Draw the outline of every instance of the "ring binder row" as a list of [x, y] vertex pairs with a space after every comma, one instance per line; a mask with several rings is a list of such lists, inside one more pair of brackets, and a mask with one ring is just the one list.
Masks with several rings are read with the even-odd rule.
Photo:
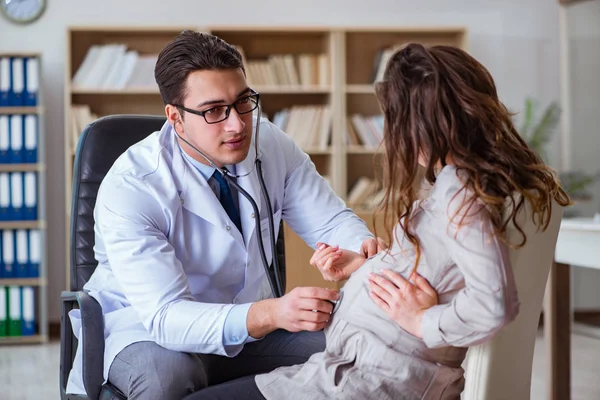
[[28, 57], [14, 56], [4, 56], [0, 55], [0, 107], [32, 107], [38, 105], [39, 82], [40, 81], [39, 70], [39, 57], [35, 56]]
[[35, 300], [36, 296], [34, 287], [28, 286], [0, 286], [0, 337], [33, 336], [36, 332], [36, 325]]
[[38, 195], [37, 190], [38, 172], [0, 172], [0, 222], [5, 221], [34, 221], [38, 219]]
[[18, 115], [0, 115], [0, 164], [13, 164], [38, 163], [39, 122], [38, 115], [32, 114], [20, 114]]
[[2, 285], [1, 279], [18, 278], [40, 278], [40, 267], [42, 255], [40, 230], [36, 229], [5, 229], [0, 231], [0, 285]]

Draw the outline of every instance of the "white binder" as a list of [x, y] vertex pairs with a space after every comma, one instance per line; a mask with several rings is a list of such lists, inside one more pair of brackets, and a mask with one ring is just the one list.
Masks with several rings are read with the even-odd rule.
[[23, 58], [19, 57], [13, 57], [12, 60], [12, 87], [14, 95], [15, 100], [19, 99], [18, 104], [12, 104], [15, 105], [22, 105], [24, 100], [24, 91], [25, 87], [24, 72], [24, 62]]
[[[37, 104], [37, 94], [39, 90], [39, 61], [37, 57], [30, 57], [26, 59], [26, 65], [25, 69], [26, 77], [26, 90], [27, 94], [30, 99], [26, 99], [25, 104], [29, 106], [33, 106]], [[35, 98], [35, 101], [30, 100]]]
[[29, 230], [29, 260], [30, 264], [29, 277], [39, 277], [39, 269], [41, 262], [42, 253], [41, 248], [42, 244], [40, 231], [36, 229], [31, 229], [33, 230]]
[[9, 99], [8, 97], [8, 93], [11, 87], [10, 62], [10, 58], [6, 57], [0, 57], [0, 106], [8, 106]]
[[17, 262], [15, 267], [16, 269], [16, 277], [21, 277], [19, 278], [27, 277], [28, 255], [28, 237], [26, 229], [17, 229], [16, 232], [16, 260]]
[[25, 127], [24, 136], [24, 147], [26, 151], [32, 151], [37, 150], [38, 145], [37, 122], [37, 117], [34, 115], [26, 115], [24, 118], [24, 129]]
[[5, 163], [3, 162], [8, 162], [9, 158], [10, 143], [9, 120], [9, 115], [0, 115], [0, 162]]
[[0, 172], [0, 220], [9, 219], [10, 195], [10, 174], [7, 172]]
[[24, 205], [25, 207], [23, 215], [23, 219], [28, 220], [36, 220], [37, 214], [37, 207], [36, 172], [24, 172]]
[[23, 119], [22, 115], [12, 115], [10, 118], [11, 134], [10, 145], [11, 151], [13, 155], [13, 162], [17, 157], [19, 162], [23, 162]]
[[11, 175], [11, 204], [13, 209], [16, 214], [11, 216], [12, 219], [20, 220], [22, 218], [23, 210], [23, 176], [21, 172], [12, 172]]
[[35, 312], [34, 291], [33, 287], [27, 287], [22, 287], [22, 335], [33, 335], [35, 332]]
[[3, 271], [3, 276], [8, 277], [13, 277], [13, 271], [15, 258], [14, 255], [14, 235], [13, 230], [7, 229], [2, 231], [3, 238], [2, 242], [3, 246], [3, 250], [2, 254], [5, 271]]
[[20, 287], [16, 286], [9, 286], [9, 317], [11, 321], [21, 321], [21, 292]]

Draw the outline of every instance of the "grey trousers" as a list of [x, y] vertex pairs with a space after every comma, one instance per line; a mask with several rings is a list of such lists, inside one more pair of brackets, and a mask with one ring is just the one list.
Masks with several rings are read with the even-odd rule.
[[[243, 350], [234, 358], [212, 355], [184, 353], [165, 349], [153, 342], [138, 342], [127, 347], [116, 356], [109, 370], [108, 380], [131, 400], [145, 399], [180, 400], [189, 394], [210, 386], [216, 385], [242, 377], [268, 372], [278, 367], [303, 363], [313, 354], [325, 350], [325, 340], [323, 331], [291, 333], [281, 330], [270, 333], [262, 340], [246, 344]], [[245, 400], [262, 399], [257, 389], [254, 396], [245, 396]], [[228, 385], [218, 385], [223, 388], [225, 397]]]

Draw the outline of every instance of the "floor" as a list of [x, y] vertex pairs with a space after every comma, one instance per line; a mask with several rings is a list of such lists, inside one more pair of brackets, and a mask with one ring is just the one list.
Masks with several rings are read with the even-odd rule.
[[[45, 345], [12, 346], [0, 347], [0, 399], [5, 400], [54, 399], [59, 399], [58, 367], [59, 363], [59, 345], [56, 341]], [[600, 380], [597, 375], [600, 370], [600, 336], [598, 329], [582, 325], [575, 325], [572, 336], [572, 400], [591, 400], [600, 399]], [[546, 373], [546, 354], [541, 332], [537, 339], [534, 358], [531, 400], [541, 400], [547, 398], [545, 389]]]

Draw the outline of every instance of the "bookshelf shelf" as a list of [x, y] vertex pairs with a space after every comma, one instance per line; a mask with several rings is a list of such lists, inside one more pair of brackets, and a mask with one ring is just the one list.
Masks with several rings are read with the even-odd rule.
[[[361, 143], [351, 143], [346, 139], [353, 115], [375, 120], [381, 113], [374, 94], [373, 80], [379, 67], [377, 60], [383, 51], [409, 41], [416, 41], [428, 44], [450, 44], [465, 48], [467, 31], [461, 27], [307, 27], [213, 26], [194, 29], [213, 33], [240, 49], [244, 58], [249, 85], [261, 94], [262, 111], [274, 122], [282, 121], [276, 116], [305, 107], [327, 108], [331, 119], [327, 142], [305, 141], [311, 128], [303, 125], [295, 128], [283, 125], [284, 129], [309, 155], [319, 173], [326, 176], [332, 187], [342, 199], [347, 200], [353, 185], [362, 177], [375, 179], [381, 175], [382, 147], [368, 148]], [[157, 88], [147, 87], [118, 90], [72, 88], [70, 84], [91, 46], [122, 42], [129, 49], [145, 54], [157, 54], [164, 45], [183, 29], [175, 27], [158, 29], [154, 27], [133, 28], [113, 27], [81, 27], [68, 29], [65, 120], [71, 121], [71, 105], [87, 105], [94, 116], [129, 113], [164, 115], [164, 107]], [[288, 261], [288, 290], [301, 284], [328, 285], [305, 268], [313, 251], [286, 227], [286, 257]], [[71, 187], [75, 135], [70, 130], [72, 125], [68, 123], [65, 131], [66, 219], [69, 227]], [[357, 204], [356, 208], [368, 224], [372, 223], [369, 209]], [[310, 121], [319, 117], [309, 114], [295, 121]]]
[[45, 278], [0, 278], [0, 286], [46, 286], [47, 282]]
[[45, 165], [41, 163], [33, 163], [31, 164], [0, 164], [0, 172], [40, 172], [45, 171]]
[[303, 151], [308, 154], [311, 155], [331, 155], [332, 153], [331, 147], [325, 150], [324, 150], [313, 148], [304, 148]]
[[267, 85], [250, 85], [253, 89], [262, 94], [327, 94], [331, 93], [331, 88], [315, 85], [305, 86], [287, 85], [275, 85], [271, 86]]
[[9, 229], [45, 229], [45, 221], [2, 221], [0, 224], [0, 230]]
[[130, 87], [123, 89], [113, 89], [91, 88], [80, 88], [74, 89], [70, 92], [74, 95], [79, 95], [77, 94], [86, 95], [145, 95], [143, 94], [159, 95], [159, 91], [157, 87]]
[[0, 107], [0, 115], [13, 114], [34, 114], [38, 115], [43, 113], [43, 107], [8, 107], [2, 106], [4, 107]]
[[376, 149], [368, 148], [361, 146], [348, 146], [347, 150], [347, 154], [350, 155], [369, 155], [382, 154], [384, 149], [380, 148]]
[[351, 94], [375, 94], [374, 87], [372, 84], [350, 84], [345, 86], [345, 89], [346, 93]]
[[33, 335], [29, 336], [24, 336], [4, 337], [0, 337], [0, 345], [26, 344], [30, 344], [47, 343], [48, 339], [47, 335]]

